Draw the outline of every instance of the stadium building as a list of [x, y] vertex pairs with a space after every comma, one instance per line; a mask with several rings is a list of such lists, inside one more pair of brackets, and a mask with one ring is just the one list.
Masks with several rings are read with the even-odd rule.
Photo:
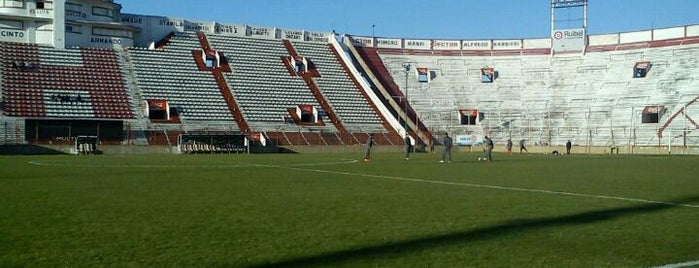
[[[110, 0], [0, 0], [0, 54], [2, 95], [0, 99], [0, 144], [34, 144], [66, 146], [75, 152], [89, 150], [95, 145], [165, 145], [177, 152], [241, 152], [250, 146], [318, 146], [363, 144], [371, 133], [378, 144], [401, 146], [406, 132], [417, 146], [430, 144], [446, 131], [456, 135], [458, 143], [472, 146], [486, 134], [502, 145], [508, 139], [529, 141], [533, 146], [561, 146], [568, 140], [591, 151], [628, 151], [674, 147], [696, 153], [699, 106], [699, 25], [596, 35], [587, 35], [586, 1], [552, 1], [552, 35], [546, 38], [494, 40], [473, 40], [413, 39], [350, 35], [157, 16], [121, 13], [121, 5]], [[554, 17], [556, 9], [585, 6], [584, 23], [579, 28], [558, 29]], [[93, 145], [75, 148], [76, 143]]]

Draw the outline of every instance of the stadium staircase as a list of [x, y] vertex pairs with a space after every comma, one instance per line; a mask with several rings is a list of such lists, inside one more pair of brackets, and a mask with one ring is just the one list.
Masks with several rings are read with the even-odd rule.
[[129, 94], [132, 101], [132, 108], [135, 112], [136, 118], [140, 121], [144, 121], [145, 116], [144, 111], [148, 108], [145, 99], [137, 82], [137, 78], [133, 63], [127, 48], [122, 48], [117, 51], [119, 56], [122, 74], [125, 79], [126, 89]]
[[24, 144], [26, 139], [25, 138], [25, 127], [24, 120], [6, 116], [0, 115], [0, 145], [11, 144]]
[[[210, 69], [222, 95], [228, 106], [229, 110], [234, 117], [241, 131], [249, 133], [251, 132], [251, 130], [242, 114], [228, 83], [223, 74], [224, 72], [229, 73], [232, 71], [225, 57], [222, 53], [217, 55], [220, 57], [220, 65], [212, 68], [206, 68], [202, 62], [197, 61], [200, 69]], [[198, 39], [202, 48], [202, 51], [208, 55], [212, 55], [217, 53], [209, 44], [206, 34], [203, 32], [197, 32]]]
[[145, 132], [148, 127], [149, 120], [145, 114], [145, 110], [148, 109], [146, 100], [137, 82], [137, 77], [131, 57], [127, 48], [123, 48], [118, 50], [117, 50], [122, 68], [122, 74], [125, 79], [126, 88], [132, 101], [131, 105], [135, 115], [135, 120], [129, 120], [127, 123], [127, 139], [126, 144], [144, 146], [149, 145]]
[[387, 130], [392, 138], [377, 144], [402, 144], [402, 139], [398, 133], [387, 121], [376, 106], [370, 101], [368, 96], [364, 92], [359, 84], [350, 73], [347, 67], [339, 57], [338, 53], [331, 44], [327, 44], [307, 42], [298, 42], [293, 45], [296, 50], [303, 55], [311, 59], [323, 75], [314, 79], [317, 84], [319, 89], [340, 115], [342, 116], [344, 125], [356, 132], [385, 133]]
[[354, 57], [362, 68], [367, 77], [375, 86], [374, 90], [381, 99], [384, 106], [390, 108], [394, 117], [402, 121], [402, 124], [408, 126], [408, 132], [413, 132], [412, 136], [417, 138], [417, 144], [427, 145], [433, 138], [431, 133], [422, 120], [412, 120], [418, 118], [417, 114], [410, 104], [408, 104], [404, 94], [396, 83], [386, 67], [381, 60], [376, 50], [372, 48], [366, 48], [353, 45], [349, 37], [345, 37], [344, 42], [349, 48]]

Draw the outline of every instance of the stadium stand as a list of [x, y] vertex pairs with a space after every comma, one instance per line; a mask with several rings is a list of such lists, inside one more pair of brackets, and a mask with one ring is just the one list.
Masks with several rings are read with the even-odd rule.
[[[31, 1], [14, 11], [1, 14], [14, 29], [0, 36], [1, 138], [2, 143], [70, 142], [77, 135], [96, 138], [101, 144], [164, 145], [185, 153], [239, 152], [239, 147], [231, 148], [222, 136], [239, 134], [252, 142], [286, 145], [318, 146], [363, 144], [372, 133], [377, 144], [403, 146], [402, 135], [410, 135], [418, 145], [429, 145], [446, 131], [455, 135], [490, 136], [497, 142], [525, 139], [533, 145], [563, 145], [568, 139], [579, 145], [609, 148], [643, 146], [659, 148], [680, 140], [685, 147], [698, 144], [699, 88], [699, 24], [626, 33], [587, 35], [584, 29], [559, 30], [549, 38], [497, 40], [423, 40], [345, 35], [340, 43], [336, 34], [132, 14], [120, 14], [121, 5], [110, 1], [74, 0], [87, 9], [94, 7], [111, 10], [115, 18], [83, 13], [77, 21], [72, 13], [51, 15], [54, 25], [46, 24], [48, 13], [31, 13], [41, 6]], [[556, 34], [563, 34], [567, 47], [556, 46]]]
[[89, 48], [71, 49], [58, 49], [32, 44], [11, 43], [3, 42], [0, 46], [2, 60], [4, 113], [9, 116], [28, 117], [93, 118], [126, 119], [134, 117], [129, 97], [126, 91], [125, 84], [118, 62], [118, 56], [114, 50]]
[[199, 70], [193, 59], [192, 52], [202, 49], [195, 33], [178, 33], [169, 40], [163, 49], [154, 49], [150, 50], [135, 48], [127, 50], [135, 71], [136, 80], [144, 99], [167, 100], [170, 106], [179, 109], [182, 119], [187, 120], [192, 124], [196, 124], [200, 121], [221, 121], [237, 130], [237, 125], [227, 105], [211, 72]]
[[[234, 95], [248, 123], [254, 129], [261, 131], [285, 131], [297, 130], [297, 126], [289, 124], [282, 119], [288, 115], [287, 109], [303, 104], [309, 104], [319, 108], [320, 106], [302, 78], [290, 76], [281, 58], [290, 56], [281, 40], [269, 40], [208, 34], [208, 38], [211, 45], [214, 49], [224, 52], [234, 72], [223, 74], [230, 85]], [[328, 131], [337, 131], [332, 125], [310, 127], [308, 128]]]
[[[428, 83], [421, 84], [411, 74], [409, 84], [418, 86], [409, 87], [412, 107], [417, 110], [423, 122], [434, 130], [456, 129], [457, 133], [471, 133], [474, 128], [479, 128], [502, 144], [510, 137], [514, 139], [524, 138], [536, 144], [562, 145], [570, 138], [574, 143], [597, 146], [644, 145], [660, 145], [661, 132], [669, 132], [675, 136], [697, 129], [689, 111], [696, 111], [697, 74], [696, 54], [699, 48], [696, 44], [660, 47], [647, 45], [592, 47], [585, 53], [550, 56], [533, 53], [520, 53], [516, 55], [495, 56], [491, 53], [475, 56], [416, 53], [409, 50], [381, 49], [357, 46], [358, 55], [371, 65], [371, 69], [390, 77], [381, 82], [388, 85], [405, 80], [401, 63], [410, 62], [434, 71], [437, 76]], [[660, 120], [667, 119], [668, 127], [655, 123], [642, 123], [640, 117], [647, 106], [664, 108]], [[461, 109], [477, 109], [483, 116], [477, 127], [462, 125], [456, 112]], [[634, 78], [632, 71], [635, 64], [641, 60], [653, 63], [646, 78]], [[480, 83], [480, 69], [493, 66], [499, 75], [494, 83]], [[381, 61], [372, 58], [371, 53], [377, 53]], [[674, 120], [687, 115], [686, 120]], [[679, 53], [690, 57], [677, 57]]]

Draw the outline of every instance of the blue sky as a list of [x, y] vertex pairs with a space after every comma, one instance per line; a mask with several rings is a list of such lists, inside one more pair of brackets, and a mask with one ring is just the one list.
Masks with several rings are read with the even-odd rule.
[[[311, 0], [296, 1], [290, 0], [209, 0], [205, 1], [185, 0], [114, 0], [123, 6], [122, 13], [169, 16], [187, 19], [315, 31], [336, 31], [340, 33], [370, 36], [390, 37], [445, 39], [537, 38], [550, 36], [550, 0], [495, 0], [485, 1], [463, 0]], [[621, 32], [695, 24], [699, 24], [699, 0], [590, 0], [588, 26], [589, 34], [597, 34]], [[556, 13], [559, 20], [576, 19], [579, 12], [568, 12], [561, 10]], [[576, 28], [582, 22], [570, 21], [557, 24]]]

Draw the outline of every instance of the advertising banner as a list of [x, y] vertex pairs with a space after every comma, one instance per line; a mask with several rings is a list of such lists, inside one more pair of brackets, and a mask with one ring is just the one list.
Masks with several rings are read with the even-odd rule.
[[420, 49], [427, 50], [431, 49], [431, 41], [429, 40], [414, 40], [406, 39], [404, 44], [404, 48], [407, 49]]
[[21, 30], [0, 29], [0, 41], [19, 42], [26, 42], [28, 36], [27, 31]]
[[304, 31], [300, 30], [292, 30], [282, 29], [281, 32], [281, 38], [284, 39], [292, 40], [297, 41], [304, 41], [304, 35], [305, 37]]
[[354, 45], [356, 46], [373, 47], [374, 45], [373, 39], [372, 37], [368, 37], [352, 36], [354, 37], [350, 37]]
[[554, 52], [577, 51], [581, 51], [585, 49], [585, 28], [579, 28], [577, 29], [570, 29], [552, 30], [552, 51]]
[[184, 23], [184, 30], [186, 31], [190, 31], [194, 32], [201, 31], [209, 33], [213, 31], [214, 25], [213, 23], [209, 22], [191, 21], [185, 20]]
[[493, 40], [493, 44], [492, 45], [494, 50], [517, 50], [522, 48], [522, 40], [518, 39], [514, 40]]
[[330, 33], [318, 32], [306, 32], [305, 41], [317, 42], [328, 43], [330, 39]]
[[455, 40], [433, 40], [432, 43], [433, 50], [460, 50], [461, 48], [461, 41]]
[[492, 46], [492, 42], [489, 40], [465, 40], [463, 41], [462, 42], [462, 50], [491, 50]]
[[216, 28], [214, 30], [216, 34], [229, 35], [241, 36], [245, 36], [246, 32], [246, 26], [244, 25], [232, 24], [224, 24], [216, 23], [214, 27]]
[[378, 38], [377, 38], [376, 39], [376, 46], [380, 48], [393, 48], [398, 49], [402, 48], [402, 44], [401, 39]]
[[276, 38], [276, 33], [275, 28], [269, 27], [264, 27], [248, 26], [247, 31], [248, 36], [254, 37], [258, 37], [272, 39]]

